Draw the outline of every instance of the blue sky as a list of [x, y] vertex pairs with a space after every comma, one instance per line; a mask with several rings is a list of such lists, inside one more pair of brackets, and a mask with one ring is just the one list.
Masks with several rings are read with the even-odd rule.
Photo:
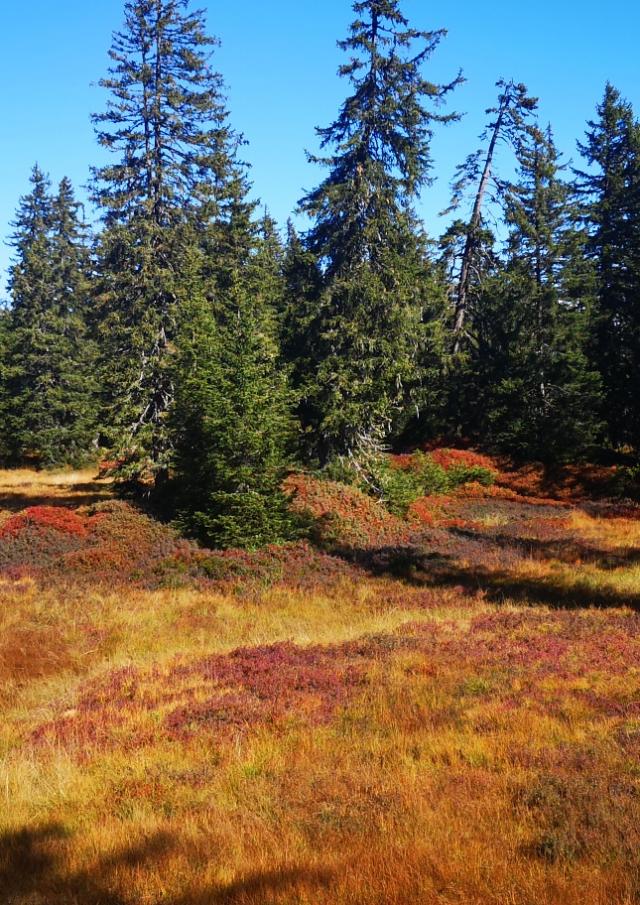
[[[447, 204], [449, 182], [456, 165], [475, 147], [486, 109], [495, 97], [494, 83], [499, 76], [522, 80], [541, 101], [541, 119], [552, 122], [560, 148], [575, 158], [575, 144], [602, 93], [607, 78], [640, 109], [640, 82], [636, 60], [640, 7], [634, 0], [611, 0], [604, 6], [591, 0], [538, 0], [534, 3], [493, 0], [489, 3], [404, 0], [403, 9], [417, 27], [449, 29], [449, 34], [425, 71], [432, 80], [448, 80], [461, 66], [468, 80], [449, 105], [466, 114], [461, 122], [438, 131], [433, 147], [437, 184], [426, 190], [420, 206], [430, 234], [438, 234], [443, 226], [437, 215]], [[347, 87], [335, 75], [341, 56], [334, 43], [343, 36], [352, 17], [350, 0], [281, 0], [222, 3], [217, 0], [196, 0], [196, 5], [208, 9], [209, 30], [223, 41], [216, 64], [226, 78], [233, 124], [246, 135], [255, 191], [279, 221], [284, 222], [303, 191], [317, 183], [320, 173], [306, 162], [304, 148], [314, 148], [314, 126], [327, 124], [334, 117]], [[0, 50], [0, 83], [2, 90], [0, 140], [0, 272], [5, 270], [11, 254], [5, 243], [17, 201], [26, 188], [30, 169], [35, 160], [56, 180], [67, 174], [79, 188], [88, 182], [90, 165], [101, 162], [88, 116], [103, 106], [103, 93], [95, 84], [105, 72], [111, 33], [121, 23], [123, 0], [33, 0], [28, 4], [5, 2], [1, 17]]]

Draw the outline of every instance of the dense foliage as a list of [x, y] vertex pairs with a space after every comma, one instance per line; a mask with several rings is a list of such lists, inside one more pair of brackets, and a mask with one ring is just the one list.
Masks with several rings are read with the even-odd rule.
[[94, 375], [96, 351], [88, 326], [90, 290], [89, 255], [85, 244], [86, 236], [70, 182], [62, 181], [56, 194], [52, 196], [48, 179], [36, 165], [31, 176], [31, 190], [21, 201], [14, 225], [12, 241], [15, 252], [9, 283], [12, 300], [10, 312], [3, 316], [4, 340], [0, 338], [2, 353], [2, 416], [3, 436], [0, 447], [9, 461], [22, 462], [28, 460], [45, 465], [79, 462], [86, 458], [96, 434], [96, 385]]
[[350, 89], [332, 124], [318, 130], [320, 151], [309, 159], [325, 169], [324, 179], [299, 202], [307, 231], [290, 224], [285, 242], [267, 212], [259, 218], [241, 152], [244, 139], [230, 124], [222, 76], [211, 65], [216, 42], [207, 32], [204, 15], [184, 0], [126, 0], [123, 29], [113, 37], [105, 108], [94, 117], [98, 141], [112, 159], [93, 173], [92, 196], [100, 218], [91, 238], [68, 179], [55, 192], [38, 166], [15, 217], [8, 307], [0, 307], [0, 457], [5, 463], [70, 464], [102, 455], [117, 474], [158, 495], [184, 527], [211, 545], [252, 547], [296, 535], [285, 479], [291, 463], [334, 477], [341, 474], [403, 516], [418, 497], [470, 482], [490, 483], [483, 471], [454, 474], [424, 456], [419, 467], [398, 468], [379, 454], [395, 444], [427, 448], [435, 437], [461, 438], [520, 460], [565, 461], [638, 452], [640, 434], [640, 127], [632, 108], [610, 84], [579, 148], [583, 161], [574, 172], [563, 165], [550, 128], [537, 122], [537, 102], [523, 83], [501, 79], [480, 146], [456, 170], [452, 210], [462, 211], [436, 241], [434, 224], [420, 223], [415, 205], [432, 180], [431, 144], [434, 130], [459, 118], [442, 106], [462, 78], [441, 85], [429, 80], [426, 66], [446, 33], [413, 28], [395, 0], [357, 1], [340, 72]]
[[320, 265], [322, 276], [316, 285], [312, 319], [305, 316], [309, 305], [303, 303], [297, 347], [309, 349], [308, 371], [301, 384], [304, 400], [303, 425], [310, 434], [310, 447], [323, 463], [337, 455], [356, 455], [382, 443], [428, 373], [440, 350], [435, 322], [441, 310], [439, 293], [434, 291], [423, 231], [411, 207], [421, 188], [428, 183], [431, 166], [430, 145], [434, 123], [446, 123], [457, 117], [433, 112], [433, 104], [442, 101], [458, 82], [438, 86], [426, 80], [421, 70], [443, 37], [443, 32], [423, 32], [411, 28], [395, 2], [370, 0], [353, 5], [357, 16], [348, 38], [339, 45], [349, 56], [339, 75], [348, 79], [354, 92], [346, 99], [335, 122], [318, 132], [326, 157], [310, 157], [330, 170], [324, 181], [301, 201], [301, 207], [314, 221], [304, 243]]

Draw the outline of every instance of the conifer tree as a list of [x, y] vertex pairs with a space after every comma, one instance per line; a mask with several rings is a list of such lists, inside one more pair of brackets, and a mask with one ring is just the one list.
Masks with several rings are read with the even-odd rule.
[[594, 322], [594, 357], [604, 383], [605, 403], [604, 412], [608, 423], [610, 438], [615, 445], [630, 443], [637, 449], [640, 445], [640, 274], [640, 130], [631, 106], [612, 85], [608, 83], [602, 103], [597, 107], [597, 118], [590, 122], [584, 144], [578, 145], [590, 169], [577, 173], [577, 183], [583, 206], [583, 215], [588, 233], [586, 252], [596, 267], [597, 298]]
[[284, 247], [275, 221], [266, 209], [258, 225], [255, 247], [249, 270], [250, 291], [252, 291], [251, 282], [277, 320], [281, 317], [284, 304]]
[[589, 298], [576, 298], [572, 254], [576, 250], [569, 186], [562, 180], [560, 160], [549, 129], [546, 136], [537, 131], [518, 148], [519, 182], [509, 188], [507, 199], [507, 222], [510, 227], [506, 268], [484, 284], [475, 328], [479, 346], [476, 361], [481, 437], [522, 458], [552, 460], [582, 456], [593, 447], [599, 432], [600, 378], [586, 356]]
[[8, 400], [7, 396], [8, 388], [8, 380], [7, 367], [9, 331], [9, 309], [0, 301], [0, 462], [5, 463], [8, 457], [8, 446], [9, 438], [6, 426], [6, 407]]
[[454, 228], [458, 236], [464, 236], [458, 255], [458, 266], [453, 280], [455, 313], [453, 329], [453, 350], [456, 355], [462, 350], [468, 327], [473, 288], [481, 285], [480, 275], [483, 271], [486, 255], [487, 226], [484, 216], [484, 206], [489, 199], [498, 200], [502, 197], [505, 185], [496, 172], [496, 154], [501, 144], [508, 143], [516, 152], [535, 130], [529, 120], [537, 106], [537, 100], [528, 96], [526, 86], [512, 81], [498, 80], [499, 93], [497, 105], [485, 111], [491, 118], [481, 136], [484, 146], [472, 153], [458, 169], [453, 187], [453, 198], [450, 210], [454, 210], [461, 204], [470, 186], [475, 192], [470, 220], [463, 230], [461, 221], [457, 221]]
[[271, 268], [272, 237], [266, 227], [270, 250], [260, 246], [245, 271], [238, 270], [224, 297], [224, 310], [217, 308], [215, 317], [210, 302], [198, 292], [203, 283], [199, 275], [194, 279], [184, 308], [175, 378], [176, 398], [171, 424], [175, 445], [173, 467], [180, 517], [186, 529], [207, 544], [217, 547], [254, 547], [291, 538], [295, 528], [282, 487], [294, 430], [286, 373], [279, 364], [276, 310], [272, 303], [273, 284], [264, 276]]
[[301, 208], [314, 222], [304, 244], [320, 263], [322, 278], [315, 303], [317, 315], [309, 319], [310, 304], [305, 304], [295, 345], [310, 356], [308, 374], [297, 377], [304, 392], [302, 411], [314, 454], [322, 461], [344, 454], [356, 455], [379, 446], [418, 387], [423, 366], [438, 354], [430, 328], [436, 315], [430, 293], [424, 239], [411, 205], [430, 177], [430, 142], [434, 124], [453, 120], [456, 116], [436, 113], [431, 105], [440, 101], [460, 82], [460, 76], [448, 85], [435, 85], [424, 78], [422, 68], [443, 37], [444, 31], [424, 32], [410, 27], [396, 0], [367, 0], [353, 4], [356, 15], [348, 38], [339, 45], [351, 58], [339, 71], [351, 84], [353, 90], [330, 127], [317, 130], [325, 156], [309, 158], [330, 170], [322, 183], [302, 200]]
[[187, 0], [130, 0], [125, 5], [125, 26], [114, 36], [109, 76], [100, 83], [111, 93], [105, 112], [94, 117], [100, 144], [118, 156], [116, 162], [95, 172], [95, 198], [103, 212], [105, 228], [99, 247], [99, 295], [106, 420], [110, 426], [109, 441], [126, 455], [135, 474], [147, 467], [153, 475], [166, 475], [171, 445], [167, 419], [174, 395], [171, 360], [178, 322], [181, 272], [188, 252], [185, 241], [199, 241], [211, 224], [226, 219], [237, 194], [237, 184], [242, 178], [236, 156], [241, 140], [229, 127], [221, 76], [210, 67], [209, 54], [216, 41], [206, 35], [203, 12], [189, 12]]
[[6, 353], [6, 397], [4, 420], [9, 454], [14, 461], [31, 460], [42, 465], [80, 462], [87, 457], [96, 438], [96, 388], [94, 380], [94, 348], [88, 337], [86, 318], [88, 299], [88, 254], [85, 235], [71, 185], [67, 179], [63, 180], [55, 197], [51, 197], [49, 180], [36, 165], [31, 176], [32, 191], [21, 200], [14, 226], [13, 243], [15, 259], [10, 271], [9, 287], [12, 299]]
[[[292, 386], [295, 390], [299, 420], [309, 433], [313, 430], [312, 425], [319, 423], [322, 414], [314, 406], [315, 396], [317, 363], [320, 359], [319, 328], [319, 301], [322, 287], [323, 275], [315, 254], [307, 247], [290, 220], [287, 226], [287, 237], [283, 260], [283, 303], [280, 315], [280, 347], [283, 366], [288, 369]], [[312, 439], [305, 443], [301, 436], [303, 451], [314, 444]]]

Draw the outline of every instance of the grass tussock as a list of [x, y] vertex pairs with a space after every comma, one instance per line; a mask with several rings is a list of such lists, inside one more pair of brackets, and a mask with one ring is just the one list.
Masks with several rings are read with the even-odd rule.
[[[635, 506], [542, 492], [542, 485], [499, 473], [494, 486], [468, 485], [453, 493], [422, 498], [402, 520], [357, 493], [304, 476], [292, 479], [299, 507], [316, 518], [318, 547], [307, 542], [253, 553], [203, 551], [110, 495], [110, 487], [87, 474], [40, 475], [0, 473], [0, 899], [12, 905], [209, 905], [215, 903], [294, 905], [463, 905], [628, 905], [640, 901], [640, 523]], [[443, 467], [461, 458], [441, 453]]]

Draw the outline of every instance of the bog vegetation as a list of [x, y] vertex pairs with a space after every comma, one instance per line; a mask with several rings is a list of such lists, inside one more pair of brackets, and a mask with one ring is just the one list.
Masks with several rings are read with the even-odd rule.
[[[296, 491], [294, 507], [314, 526], [314, 538], [249, 551], [205, 549], [115, 496], [111, 481], [85, 473], [0, 472], [0, 890], [10, 905], [109, 905], [239, 903], [392, 905], [462, 903], [537, 905], [628, 905], [640, 899], [640, 618], [640, 525], [638, 505], [608, 499], [619, 476], [615, 468], [505, 469], [502, 463], [466, 452], [434, 450], [429, 461], [453, 481], [446, 490], [415, 499], [402, 518], [359, 489], [302, 473], [289, 476], [286, 492]], [[424, 474], [424, 456], [392, 459], [398, 474]], [[453, 487], [462, 467], [483, 478]]]
[[122, 31], [115, 33], [94, 128], [111, 162], [93, 170], [91, 227], [68, 179], [55, 188], [38, 166], [14, 216], [8, 303], [0, 311], [0, 654], [0, 899], [14, 905], [203, 905], [207, 903], [569, 905], [628, 905], [640, 901], [640, 509], [640, 125], [630, 104], [608, 83], [570, 168], [555, 147], [552, 126], [538, 121], [536, 97], [516, 79], [500, 78], [479, 146], [455, 170], [450, 222], [443, 236], [417, 218], [416, 203], [434, 177], [430, 147], [435, 130], [455, 127], [458, 72], [442, 85], [430, 80], [429, 65], [446, 33], [408, 23], [397, 0], [357, 1], [344, 50], [345, 99], [333, 122], [319, 128], [318, 185], [299, 201], [300, 231], [290, 221], [285, 232], [252, 199], [243, 136], [233, 126], [203, 13], [184, 0], [127, 0]]

